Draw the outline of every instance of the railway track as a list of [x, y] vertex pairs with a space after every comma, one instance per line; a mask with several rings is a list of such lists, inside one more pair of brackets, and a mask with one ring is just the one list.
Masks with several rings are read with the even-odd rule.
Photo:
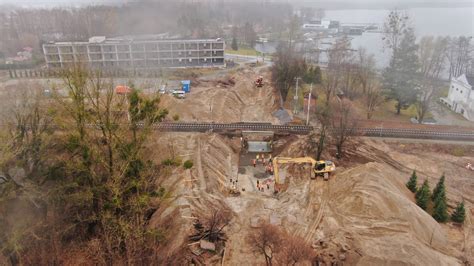
[[276, 133], [306, 134], [307, 134], [314, 128], [310, 126], [294, 125], [272, 125], [271, 123], [251, 122], [243, 122], [241, 123], [161, 123], [154, 125], [154, 129], [161, 131], [189, 132], [205, 132], [209, 131], [221, 133], [223, 132], [240, 131], [250, 130], [253, 131], [272, 131]]
[[[262, 122], [219, 123], [195, 123], [181, 122], [175, 123], [165, 122], [154, 125], [155, 130], [161, 131], [180, 132], [205, 132], [210, 131], [218, 133], [224, 133], [228, 132], [249, 130], [254, 131], [272, 131], [276, 133], [286, 133], [303, 135], [308, 134], [314, 129], [312, 126], [298, 125], [274, 125], [270, 123]], [[397, 128], [356, 128], [348, 130], [350, 135], [387, 138], [401, 138], [424, 139], [454, 140], [467, 141], [474, 141], [474, 131], [467, 130], [463, 131], [428, 130]], [[339, 129], [331, 129], [334, 131]]]
[[349, 132], [353, 135], [373, 137], [392, 138], [400, 138], [423, 139], [430, 139], [449, 140], [470, 141], [474, 141], [474, 131], [443, 131], [411, 129], [395, 128], [358, 128], [354, 129]]

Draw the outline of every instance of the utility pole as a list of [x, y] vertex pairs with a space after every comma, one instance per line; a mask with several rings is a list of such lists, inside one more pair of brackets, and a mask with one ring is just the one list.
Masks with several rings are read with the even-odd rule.
[[311, 83], [311, 84], [308, 100], [307, 104], [308, 104], [307, 112], [306, 125], [309, 125], [309, 119], [310, 109], [311, 101], [312, 93], [313, 83]]
[[302, 78], [299, 77], [294, 78], [296, 79], [296, 83], [294, 99], [294, 108], [293, 113], [296, 114], [298, 113], [298, 84], [300, 79]]

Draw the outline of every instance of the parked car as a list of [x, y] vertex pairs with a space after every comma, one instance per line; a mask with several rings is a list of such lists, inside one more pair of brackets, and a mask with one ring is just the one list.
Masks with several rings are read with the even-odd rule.
[[175, 96], [175, 97], [180, 99], [184, 99], [185, 97], [186, 92], [181, 90], [174, 90], [173, 92], [173, 96]]

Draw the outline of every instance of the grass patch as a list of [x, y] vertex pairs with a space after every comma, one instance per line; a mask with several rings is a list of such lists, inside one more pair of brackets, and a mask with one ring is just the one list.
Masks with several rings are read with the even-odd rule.
[[260, 55], [261, 54], [254, 49], [255, 48], [245, 47], [239, 47], [239, 49], [238, 50], [228, 49], [225, 50], [226, 53], [231, 54], [241, 55], [254, 56]]
[[191, 160], [187, 160], [183, 163], [183, 166], [185, 169], [189, 169], [193, 167], [193, 162]]
[[466, 151], [464, 147], [456, 147], [452, 149], [452, 154], [457, 157], [461, 157], [465, 156]]
[[[374, 113], [373, 115], [373, 119], [378, 120], [390, 120], [394, 121], [406, 122], [410, 121], [410, 118], [415, 117], [416, 117], [416, 110], [413, 104], [408, 109], [402, 109], [400, 115], [396, 115], [396, 101], [394, 100], [388, 100], [380, 105]], [[429, 118], [432, 114], [425, 116], [425, 118]]]
[[[239, 50], [234, 50], [229, 47], [226, 48], [225, 52], [228, 54], [240, 55], [249, 56], [256, 56], [261, 57], [262, 55], [262, 53], [257, 51], [253, 48], [251, 47], [243, 46], [238, 49]], [[272, 54], [265, 54], [265, 60], [271, 60], [272, 58]]]

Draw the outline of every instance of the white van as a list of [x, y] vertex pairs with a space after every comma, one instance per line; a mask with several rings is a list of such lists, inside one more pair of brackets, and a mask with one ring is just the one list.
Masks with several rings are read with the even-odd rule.
[[173, 92], [173, 96], [175, 96], [177, 98], [184, 99], [185, 97], [186, 92], [181, 90], [176, 90], [174, 91]]

